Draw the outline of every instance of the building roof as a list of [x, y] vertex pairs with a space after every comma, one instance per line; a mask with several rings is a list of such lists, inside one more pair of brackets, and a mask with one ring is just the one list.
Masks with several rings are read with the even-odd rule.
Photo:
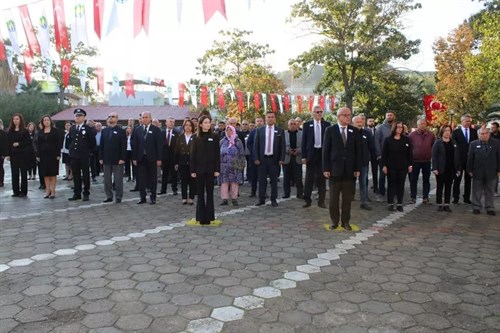
[[173, 117], [177, 120], [182, 120], [186, 117], [198, 117], [199, 113], [197, 112], [190, 111], [188, 107], [183, 107], [167, 105], [161, 106], [115, 106], [100, 105], [96, 106], [73, 106], [62, 111], [52, 116], [52, 120], [57, 121], [69, 121], [74, 120], [73, 111], [77, 108], [81, 108], [85, 110], [87, 114], [87, 119], [102, 121], [106, 120], [110, 112], [117, 112], [120, 120], [126, 120], [130, 118], [137, 119], [141, 113], [147, 111], [151, 112], [153, 120], [155, 117], [160, 120], [164, 120], [169, 117]]

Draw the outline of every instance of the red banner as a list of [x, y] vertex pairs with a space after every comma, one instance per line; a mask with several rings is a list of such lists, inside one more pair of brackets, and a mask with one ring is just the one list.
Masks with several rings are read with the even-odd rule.
[[331, 95], [330, 98], [330, 111], [333, 112], [335, 108], [335, 96]]
[[201, 88], [201, 92], [200, 103], [202, 106], [208, 106], [208, 90], [207, 86], [202, 86]]
[[0, 34], [0, 60], [5, 62], [6, 60], [6, 53], [4, 41], [2, 36]]
[[125, 93], [126, 97], [132, 96], [135, 98], [134, 82], [133, 75], [133, 74], [128, 73], [126, 74], [125, 89]]
[[433, 111], [443, 111], [447, 109], [446, 105], [436, 100], [436, 97], [433, 95], [425, 95], [423, 100], [426, 117], [427, 122], [428, 121], [432, 121], [433, 117]]
[[32, 25], [27, 5], [22, 5], [24, 6], [19, 6], [20, 14], [22, 22], [31, 54], [31, 55], [36, 54], [41, 54], [40, 47]]
[[243, 104], [244, 106], [243, 99], [243, 92], [241, 91], [236, 91], [237, 98], [238, 104], [238, 109], [241, 114], [244, 110]]
[[70, 77], [71, 69], [71, 61], [67, 59], [61, 59], [62, 78], [63, 82], [63, 86], [66, 87], [68, 86]]
[[309, 96], [309, 111], [312, 112], [314, 100], [314, 96]]
[[219, 108], [222, 109], [226, 108], [225, 107], [225, 104], [224, 93], [222, 88], [217, 88], [217, 92]]
[[298, 112], [301, 113], [302, 113], [303, 101], [303, 99], [301, 95], [298, 95], [297, 98], [297, 102]]
[[325, 110], [325, 96], [321, 95], [319, 98], [319, 104], [322, 110]]
[[285, 94], [284, 97], [284, 106], [286, 112], [290, 111], [290, 96], [287, 94]]
[[260, 107], [260, 94], [258, 93], [254, 93], [254, 104], [256, 111], [258, 111]]
[[210, 19], [218, 10], [227, 20], [225, 4], [225, 0], [202, 0], [203, 4], [203, 9], [205, 21], [206, 24]]
[[154, 81], [159, 87], [165, 87], [165, 85], [164, 80], [159, 78], [155, 78]]
[[149, 20], [150, 4], [150, 0], [134, 0], [134, 37], [136, 37], [140, 32], [143, 27], [145, 32], [147, 35], [149, 28]]
[[55, 37], [56, 47], [57, 51], [60, 52], [62, 48], [63, 48], [69, 51], [70, 50], [66, 24], [65, 22], [65, 18], [63, 0], [53, 0], [54, 24]]
[[276, 94], [272, 94], [271, 92], [270, 96], [271, 104], [271, 108], [273, 112], [276, 112], [277, 111], [276, 98]]
[[94, 30], [96, 33], [99, 39], [101, 39], [101, 31], [104, 13], [104, 0], [95, 0], [93, 1], [94, 5]]
[[183, 83], [179, 83], [178, 85], [179, 95], [179, 99], [178, 104], [181, 108], [182, 107], [184, 106], [185, 84]]
[[104, 70], [102, 67], [98, 67], [96, 68], [97, 80], [97, 88], [98, 92], [104, 93]]
[[33, 66], [33, 57], [31, 52], [27, 50], [26, 49], [23, 53], [24, 61], [24, 71], [26, 80], [29, 85], [31, 82], [31, 77]]

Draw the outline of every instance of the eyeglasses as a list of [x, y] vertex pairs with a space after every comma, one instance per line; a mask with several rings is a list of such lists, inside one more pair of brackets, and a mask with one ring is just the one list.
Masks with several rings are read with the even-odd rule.
[[351, 114], [340, 114], [339, 116], [351, 117]]
[[118, 116], [113, 115], [109, 115], [108, 118], [115, 118]]
[[320, 114], [324, 112], [322, 111], [314, 111], [314, 113]]

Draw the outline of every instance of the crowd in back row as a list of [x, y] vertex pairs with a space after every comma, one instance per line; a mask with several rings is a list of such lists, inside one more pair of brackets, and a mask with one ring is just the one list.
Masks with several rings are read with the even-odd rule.
[[[127, 127], [118, 126], [118, 113], [109, 114], [105, 129], [102, 124], [85, 120], [86, 112], [82, 109], [75, 109], [75, 124], [66, 123], [64, 133], [59, 133], [49, 116], [42, 117], [38, 126], [32, 123], [25, 127], [22, 114], [13, 114], [7, 131], [0, 130], [0, 186], [3, 186], [3, 157], [9, 157], [11, 166], [13, 197], [27, 196], [27, 180], [36, 175], [36, 164], [39, 168], [40, 188], [45, 188], [45, 198], [54, 199], [60, 158], [66, 166], [65, 180], [73, 180], [73, 195], [69, 200], [89, 200], [91, 181], [103, 170], [106, 202], [121, 202], [123, 195], [123, 176], [137, 183], [133, 191], [140, 191], [140, 204], [147, 203], [147, 190], [150, 194], [150, 204], [156, 204], [156, 195], [166, 194], [167, 183], [171, 183], [173, 194], [177, 195], [178, 178], [180, 179], [183, 204], [192, 205], [198, 193], [196, 220], [205, 225], [214, 220], [213, 196], [214, 184], [220, 184], [221, 205], [238, 205], [239, 186], [247, 179], [251, 186], [251, 197], [258, 197], [257, 205], [265, 205], [267, 181], [271, 184], [271, 206], [277, 206], [278, 189], [276, 180], [283, 171], [283, 198], [290, 198], [292, 185], [296, 187], [296, 197], [305, 200], [304, 208], [312, 206], [312, 188], [318, 188], [318, 206], [325, 209], [326, 179], [330, 180], [330, 214], [333, 229], [340, 225], [349, 230], [350, 206], [358, 179], [361, 209], [371, 210], [368, 186], [368, 173], [371, 167], [373, 184], [372, 188], [379, 201], [387, 201], [389, 210], [403, 210], [404, 186], [408, 175], [410, 180], [410, 200], [415, 203], [419, 176], [422, 172], [422, 201], [429, 205], [430, 175], [435, 173], [437, 186], [436, 199], [439, 211], [451, 212], [450, 204], [452, 195], [454, 204], [459, 202], [461, 181], [464, 177], [463, 202], [473, 205], [473, 213], [478, 214], [482, 207], [481, 198], [484, 193], [486, 213], [494, 216], [493, 195], [498, 192], [498, 176], [500, 172], [500, 142], [489, 138], [500, 139], [498, 123], [492, 123], [491, 131], [484, 126], [476, 130], [471, 127], [471, 116], [461, 116], [461, 126], [453, 130], [449, 125], [441, 126], [437, 138], [427, 127], [425, 119], [418, 120], [416, 130], [409, 133], [405, 125], [397, 121], [394, 111], [387, 112], [385, 121], [376, 127], [374, 119], [359, 115], [351, 118], [350, 109], [342, 108], [337, 112], [338, 124], [332, 125], [323, 119], [323, 110], [318, 106], [313, 107], [313, 119], [302, 124], [300, 118], [290, 119], [286, 130], [277, 127], [274, 113], [270, 112], [251, 123], [245, 120], [240, 125], [235, 117], [219, 122], [217, 129], [209, 114], [202, 114], [200, 118], [185, 119], [181, 128], [175, 127], [175, 119], [168, 118], [162, 131], [161, 123], [148, 112], [141, 113], [138, 126], [133, 119], [129, 119]], [[157, 193], [158, 175], [161, 171], [161, 190]], [[305, 185], [302, 176], [303, 165], [306, 166]]]

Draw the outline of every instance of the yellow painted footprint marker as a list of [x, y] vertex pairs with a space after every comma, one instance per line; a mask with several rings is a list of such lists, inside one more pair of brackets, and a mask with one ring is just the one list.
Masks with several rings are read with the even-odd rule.
[[203, 225], [201, 224], [193, 218], [193, 219], [190, 220], [186, 222], [187, 227], [188, 226], [197, 227], [205, 226], [210, 227], [217, 227], [221, 225], [222, 223], [222, 221], [217, 219], [213, 221], [208, 225]]
[[[331, 224], [324, 223], [323, 226], [326, 231], [341, 232], [348, 231], [346, 230], [340, 226], [339, 227], [339, 228], [332, 230], [334, 229], [330, 229]], [[350, 224], [351, 227], [353, 232], [359, 231], [360, 229], [360, 227], [354, 224]]]

